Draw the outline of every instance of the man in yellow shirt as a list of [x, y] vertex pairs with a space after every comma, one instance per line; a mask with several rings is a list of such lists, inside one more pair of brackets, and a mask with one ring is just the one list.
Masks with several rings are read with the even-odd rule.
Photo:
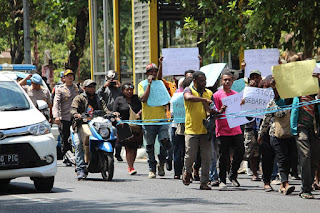
[[[186, 115], [185, 118], [185, 144], [186, 150], [184, 163], [185, 167], [184, 166], [183, 182], [185, 185], [189, 185], [191, 176], [193, 162], [195, 161], [197, 156], [198, 148], [200, 148], [201, 164], [201, 176], [200, 183], [201, 181], [200, 190], [208, 190], [212, 189], [207, 184], [209, 181], [209, 174], [211, 158], [212, 148], [212, 143], [208, 140], [207, 131], [206, 127], [203, 125], [203, 121], [207, 116], [205, 108], [209, 110], [209, 105], [213, 103], [212, 98], [213, 94], [209, 89], [205, 89], [206, 83], [206, 77], [204, 73], [200, 71], [193, 72], [193, 81], [194, 85], [190, 87], [185, 88], [184, 92], [185, 106]], [[213, 108], [210, 113], [214, 112]]]
[[[158, 74], [158, 70], [157, 66], [153, 63], [147, 65], [146, 70], [146, 75], [148, 76], [147, 80], [142, 81], [138, 85], [138, 95], [142, 103], [142, 120], [159, 119], [166, 119], [166, 106], [149, 106], [147, 103], [150, 94], [151, 84], [156, 81]], [[172, 146], [169, 140], [168, 125], [142, 125], [143, 131], [143, 135], [146, 142], [146, 151], [148, 156], [149, 172], [148, 178], [156, 178], [156, 168], [157, 162], [155, 159], [154, 150], [154, 146], [157, 135], [158, 139], [161, 144], [166, 150], [170, 150]], [[166, 159], [159, 158], [158, 172], [159, 176], [165, 176], [164, 166]], [[160, 97], [162, 95], [159, 93]], [[166, 90], [163, 92], [167, 92]]]

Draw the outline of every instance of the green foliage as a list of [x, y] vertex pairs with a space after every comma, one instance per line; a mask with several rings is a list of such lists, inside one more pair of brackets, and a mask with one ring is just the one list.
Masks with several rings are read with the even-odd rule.
[[[308, 0], [301, 1], [295, 0], [286, 0], [282, 1], [272, 0], [224, 0], [219, 1], [205, 0], [198, 1], [198, 6], [197, 11], [190, 7], [192, 0], [183, 0], [182, 5], [189, 11], [191, 15], [185, 19], [185, 28], [192, 29], [198, 32], [205, 31], [203, 38], [199, 41], [207, 43], [207, 49], [214, 56], [218, 53], [231, 51], [237, 54], [241, 47], [246, 48], [266, 48], [276, 47], [284, 50], [287, 49], [293, 51], [304, 51], [304, 57], [311, 57], [314, 53], [315, 47], [319, 47], [320, 43], [320, 18], [319, 14], [320, 8], [320, 1]], [[205, 18], [205, 23], [201, 26], [195, 26], [195, 21], [191, 16], [201, 16], [207, 12], [211, 12], [214, 16]]]

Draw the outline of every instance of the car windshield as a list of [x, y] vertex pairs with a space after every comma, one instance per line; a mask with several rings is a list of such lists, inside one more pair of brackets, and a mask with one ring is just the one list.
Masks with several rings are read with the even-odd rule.
[[7, 81], [5, 81], [0, 83], [0, 111], [13, 111], [29, 109], [30, 105], [22, 90], [18, 85], [13, 82]]

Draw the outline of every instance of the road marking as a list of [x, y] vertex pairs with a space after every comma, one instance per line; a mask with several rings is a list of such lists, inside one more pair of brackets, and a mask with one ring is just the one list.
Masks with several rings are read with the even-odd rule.
[[43, 203], [50, 203], [54, 201], [54, 200], [58, 200], [55, 198], [44, 197], [42, 198], [31, 198], [19, 195], [10, 195], [17, 198], [29, 200], [34, 202]]

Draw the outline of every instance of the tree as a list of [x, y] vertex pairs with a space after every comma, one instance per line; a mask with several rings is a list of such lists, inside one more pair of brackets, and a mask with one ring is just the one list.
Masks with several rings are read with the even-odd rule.
[[0, 28], [0, 36], [2, 39], [1, 48], [0, 50], [4, 50], [10, 48], [11, 63], [21, 64], [24, 58], [23, 39], [23, 19], [22, 0], [0, 0], [0, 15], [1, 13], [0, 20], [1, 23]]

